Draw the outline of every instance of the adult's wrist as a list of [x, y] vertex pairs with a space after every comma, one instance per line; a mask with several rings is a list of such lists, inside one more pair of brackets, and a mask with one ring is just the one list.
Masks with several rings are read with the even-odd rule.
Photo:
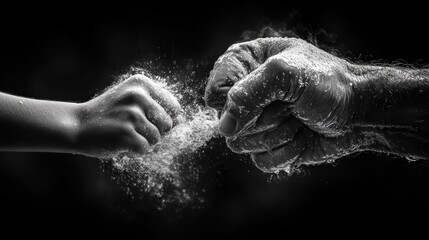
[[369, 146], [367, 150], [371, 150], [392, 153], [412, 158], [424, 158], [428, 157], [429, 153], [424, 150], [428, 148], [429, 118], [429, 75], [427, 70], [421, 69], [412, 69], [376, 66], [351, 65], [349, 69], [354, 80], [353, 89], [353, 115], [350, 122], [351, 128], [365, 138]]

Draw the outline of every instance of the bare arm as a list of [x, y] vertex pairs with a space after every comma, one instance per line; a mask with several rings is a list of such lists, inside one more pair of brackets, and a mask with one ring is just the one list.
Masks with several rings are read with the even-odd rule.
[[71, 153], [75, 151], [76, 137], [79, 124], [78, 116], [81, 108], [80, 104], [74, 103], [39, 100], [19, 97], [3, 93], [0, 93], [0, 130], [1, 134], [0, 141], [0, 150], [5, 151], [35, 151], [66, 152]]
[[158, 142], [162, 134], [170, 130], [173, 125], [173, 120], [180, 110], [180, 106], [175, 97], [168, 91], [144, 75], [135, 75], [113, 87], [92, 100], [82, 103], [74, 103], [40, 100], [18, 97], [0, 92], [0, 151], [33, 151], [75, 153], [100, 158], [111, 158], [121, 154], [132, 156], [140, 156], [145, 153], [149, 146]]
[[355, 65], [350, 68], [350, 72], [355, 76], [356, 82], [354, 89], [354, 115], [351, 121], [351, 125], [364, 135], [371, 136], [375, 142], [366, 148], [369, 150], [379, 151], [396, 154], [413, 159], [429, 159], [429, 69], [405, 69], [389, 67], [361, 66]]

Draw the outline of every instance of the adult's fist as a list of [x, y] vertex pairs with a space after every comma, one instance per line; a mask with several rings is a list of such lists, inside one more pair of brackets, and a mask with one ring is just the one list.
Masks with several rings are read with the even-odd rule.
[[351, 131], [349, 122], [353, 114], [353, 86], [357, 81], [352, 72], [355, 66], [316, 47], [303, 40], [294, 38], [262, 38], [251, 41], [232, 45], [217, 61], [210, 75], [205, 94], [206, 104], [222, 112], [219, 130], [227, 139], [228, 146], [234, 151], [240, 153], [251, 153], [253, 160], [260, 169], [271, 172], [286, 168], [291, 165], [314, 164], [335, 159], [356, 151], [361, 142]]

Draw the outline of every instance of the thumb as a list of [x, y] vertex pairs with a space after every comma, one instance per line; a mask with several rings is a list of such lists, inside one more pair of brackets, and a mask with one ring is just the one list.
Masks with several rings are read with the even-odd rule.
[[274, 57], [269, 59], [257, 69], [235, 84], [228, 93], [228, 95], [225, 112], [220, 119], [219, 130], [224, 136], [228, 136], [238, 135], [242, 132], [253, 126], [265, 107], [277, 100], [287, 101], [297, 98], [293, 96], [298, 93], [298, 81], [295, 81], [299, 72], [296, 69], [289, 66], [280, 58]]

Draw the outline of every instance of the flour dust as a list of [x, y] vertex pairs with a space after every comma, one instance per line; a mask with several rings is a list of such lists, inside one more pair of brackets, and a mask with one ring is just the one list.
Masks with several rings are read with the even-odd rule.
[[[132, 158], [125, 156], [115, 157], [111, 162], [118, 177], [122, 182], [126, 181], [127, 189], [134, 189], [129, 193], [136, 195], [136, 189], [138, 194], [150, 197], [160, 209], [172, 206], [177, 207], [204, 202], [204, 189], [195, 186], [198, 185], [201, 169], [200, 158], [207, 158], [204, 150], [213, 146], [208, 144], [209, 140], [216, 136], [216, 126], [218, 122], [216, 111], [210, 108], [205, 107], [202, 98], [202, 93], [205, 83], [205, 79], [197, 79], [189, 68], [182, 71], [160, 71], [151, 65], [145, 65], [137, 67], [133, 67], [127, 74], [121, 74], [119, 82], [135, 74], [142, 74], [146, 75], [165, 88], [172, 92], [181, 104], [183, 109], [171, 131], [164, 135], [159, 142], [153, 145], [142, 157]], [[161, 75], [152, 75], [154, 71]]]

